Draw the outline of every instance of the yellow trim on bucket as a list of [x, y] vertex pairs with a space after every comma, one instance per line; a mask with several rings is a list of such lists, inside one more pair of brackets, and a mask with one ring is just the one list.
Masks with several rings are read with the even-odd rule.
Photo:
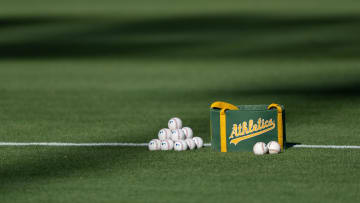
[[213, 103], [212, 103], [210, 108], [216, 108], [228, 110], [236, 110], [240, 109], [236, 106], [229, 103], [218, 101]]
[[212, 103], [210, 108], [217, 108], [221, 109], [220, 114], [220, 144], [221, 152], [227, 152], [226, 133], [226, 115], [225, 111], [228, 110], [238, 110], [238, 107], [229, 103], [217, 101], [217, 102]]
[[278, 142], [281, 148], [282, 151], [284, 149], [283, 136], [283, 128], [282, 111], [283, 111], [280, 105], [273, 103], [268, 106], [268, 109], [275, 108], [277, 109], [277, 114], [278, 114], [277, 118], [278, 126]]
[[220, 142], [221, 152], [227, 152], [226, 135], [226, 118], [225, 109], [222, 109], [220, 112]]

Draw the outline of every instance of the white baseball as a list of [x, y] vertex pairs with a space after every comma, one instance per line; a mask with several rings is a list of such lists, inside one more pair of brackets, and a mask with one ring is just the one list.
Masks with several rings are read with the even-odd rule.
[[172, 140], [168, 139], [161, 141], [161, 150], [167, 151], [168, 150], [172, 150], [174, 146], [174, 142]]
[[177, 151], [185, 151], [187, 149], [187, 145], [185, 141], [183, 140], [179, 140], [175, 142], [174, 145], [174, 150]]
[[192, 150], [196, 147], [196, 145], [193, 139], [189, 138], [187, 139], [185, 139], [185, 141], [189, 149]]
[[278, 142], [274, 141], [270, 141], [267, 145], [267, 147], [270, 155], [271, 154], [276, 154], [280, 152], [281, 150], [281, 148]]
[[182, 127], [182, 122], [180, 118], [176, 117], [172, 118], [168, 121], [168, 126], [170, 130], [179, 129], [183, 128]]
[[186, 138], [192, 138], [193, 136], [193, 132], [191, 128], [189, 127], [183, 127], [182, 130], [184, 133]]
[[199, 148], [203, 147], [203, 141], [201, 137], [194, 137], [192, 138], [195, 143], [197, 148]]
[[151, 151], [160, 150], [160, 146], [161, 142], [159, 139], [152, 139], [149, 143], [148, 145], [148, 149]]
[[173, 141], [184, 140], [185, 136], [183, 131], [180, 129], [174, 129], [176, 130], [171, 130], [171, 138]]
[[255, 155], [262, 155], [267, 153], [268, 151], [266, 144], [263, 142], [257, 142], [253, 147], [253, 151]]
[[171, 139], [170, 138], [171, 134], [171, 130], [166, 128], [164, 128], [160, 130], [158, 134], [158, 138], [161, 140]]

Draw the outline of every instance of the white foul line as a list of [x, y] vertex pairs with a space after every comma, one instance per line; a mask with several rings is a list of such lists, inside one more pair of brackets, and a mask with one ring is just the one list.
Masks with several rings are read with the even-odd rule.
[[[144, 147], [148, 146], [148, 143], [73, 143], [51, 142], [0, 142], [0, 146], [45, 146], [66, 147], [102, 147], [106, 146], [123, 147]], [[294, 145], [291, 147], [298, 148], [321, 148], [340, 149], [360, 149], [360, 146], [335, 145], [307, 145], [297, 144], [299, 145]], [[210, 147], [212, 145], [209, 143], [204, 143], [205, 148], [206, 147]]]
[[98, 147], [105, 146], [117, 146], [128, 147], [126, 146], [133, 147], [139, 147], [148, 146], [148, 143], [71, 143], [51, 142], [31, 142], [27, 143], [21, 142], [0, 142], [0, 146], [48, 146], [71, 147], [83, 146], [86, 147], [95, 147], [100, 146]]
[[360, 149], [360, 146], [354, 146], [338, 145], [295, 145], [292, 147], [297, 148], [323, 148], [340, 149]]

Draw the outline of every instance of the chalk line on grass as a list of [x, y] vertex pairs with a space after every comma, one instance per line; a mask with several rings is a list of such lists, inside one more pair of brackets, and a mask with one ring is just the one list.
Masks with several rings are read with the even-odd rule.
[[52, 142], [27, 142], [29, 143], [21, 142], [0, 142], [0, 146], [47, 146], [66, 147], [95, 147], [100, 146], [98, 147], [105, 146], [111, 146], [130, 147], [139, 147], [148, 146], [148, 143], [72, 143]]
[[340, 149], [360, 149], [360, 146], [355, 146], [339, 145], [304, 145], [298, 144], [300, 145], [295, 145], [292, 147], [297, 148], [323, 148]]
[[[104, 147], [108, 146], [119, 147], [144, 147], [148, 146], [148, 143], [74, 143], [52, 142], [0, 142], [0, 146], [44, 146], [65, 147]], [[309, 145], [297, 144], [299, 145], [294, 145], [291, 147], [298, 148], [321, 148], [340, 149], [360, 149], [360, 146], [342, 145]], [[206, 147], [210, 147], [212, 145], [209, 143], [204, 143], [205, 148]]]

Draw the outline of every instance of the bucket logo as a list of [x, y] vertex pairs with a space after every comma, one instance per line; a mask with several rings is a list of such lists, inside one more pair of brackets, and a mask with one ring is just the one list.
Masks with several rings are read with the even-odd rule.
[[236, 145], [241, 141], [260, 135], [270, 131], [274, 129], [275, 127], [275, 123], [272, 119], [266, 120], [259, 118], [256, 124], [253, 120], [249, 120], [249, 122], [245, 121], [237, 125], [238, 124], [233, 124], [232, 131], [232, 132], [229, 138], [230, 142], [231, 143]]

